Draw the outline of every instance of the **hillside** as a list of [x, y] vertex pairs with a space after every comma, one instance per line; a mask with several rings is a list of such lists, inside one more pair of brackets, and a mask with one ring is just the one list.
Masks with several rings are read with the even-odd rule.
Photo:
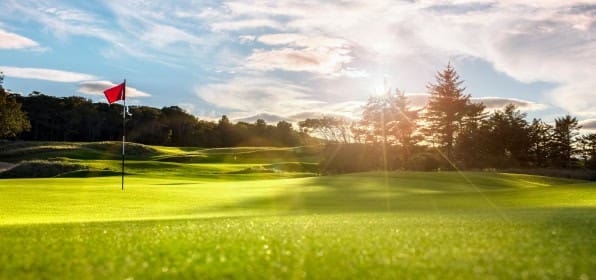
[[[210, 148], [211, 149], [176, 147], [152, 146], [133, 143], [126, 143], [126, 173], [130, 175], [138, 175], [159, 177], [168, 176], [201, 176], [222, 175], [231, 176], [251, 173], [274, 174], [281, 176], [305, 176], [317, 172], [318, 153], [316, 147], [298, 147], [290, 148], [266, 147]], [[0, 173], [0, 177], [10, 178], [43, 177], [91, 177], [117, 175], [121, 170], [121, 142], [0, 142], [0, 159], [6, 166], [15, 165], [13, 169]], [[53, 170], [53, 172], [40, 173], [36, 171], [43, 168]]]

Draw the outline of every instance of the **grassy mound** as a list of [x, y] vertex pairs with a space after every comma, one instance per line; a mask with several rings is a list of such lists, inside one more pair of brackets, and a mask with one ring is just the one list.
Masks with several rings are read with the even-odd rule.
[[53, 177], [70, 172], [84, 170], [88, 170], [87, 166], [79, 164], [61, 161], [50, 161], [36, 160], [34, 161], [25, 161], [18, 164], [12, 168], [0, 173], [0, 178], [42, 178]]
[[[142, 144], [127, 142], [125, 145], [125, 152], [127, 156], [146, 157], [154, 156], [159, 154], [158, 150], [150, 146]], [[107, 141], [105, 142], [101, 142], [85, 143], [81, 145], [84, 148], [93, 149], [104, 153], [113, 154], [121, 154], [122, 148], [122, 142]]]
[[307, 173], [318, 174], [318, 164], [314, 163], [290, 162], [284, 163], [278, 163], [266, 165], [254, 166], [249, 167], [241, 170], [237, 170], [228, 172], [228, 174], [241, 174], [264, 173], [275, 173], [284, 172], [303, 173]]
[[16, 141], [14, 142], [6, 142], [0, 143], [0, 157], [7, 161], [16, 161], [33, 158], [38, 159], [45, 159], [51, 155], [55, 156], [57, 154], [68, 154], [81, 147], [75, 143], [42, 142], [30, 142]]
[[[122, 174], [120, 171], [108, 170], [97, 170], [81, 169], [83, 170], [78, 170], [62, 173], [56, 176], [57, 177], [72, 178], [81, 178], [98, 177], [115, 176], [119, 176]], [[125, 174], [129, 175], [131, 174], [126, 173]]]
[[310, 149], [300, 147], [296, 148], [250, 148], [241, 147], [237, 148], [224, 148], [206, 149], [182, 154], [168, 155], [156, 158], [158, 161], [184, 163], [265, 163], [288, 162], [309, 162], [313, 163], [319, 161], [319, 156]]
[[[25, 160], [46, 160], [57, 157], [62, 157], [72, 159], [90, 160], [91, 159], [107, 159], [116, 160], [120, 158], [122, 149], [121, 142], [114, 141], [85, 143], [71, 142], [38, 142], [13, 141], [9, 142], [0, 142], [0, 157], [4, 161], [13, 162], [17, 162]], [[126, 151], [127, 157], [134, 159], [144, 159], [163, 154], [158, 150], [150, 146], [141, 144], [126, 142]]]

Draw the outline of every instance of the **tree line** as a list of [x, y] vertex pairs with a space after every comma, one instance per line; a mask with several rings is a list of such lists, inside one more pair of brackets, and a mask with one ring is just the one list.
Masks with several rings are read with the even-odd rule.
[[318, 119], [308, 119], [299, 123], [301, 131], [329, 140], [321, 164], [322, 173], [337, 173], [373, 170], [393, 170], [398, 169], [411, 170], [511, 168], [583, 168], [596, 169], [596, 134], [580, 135], [578, 119], [569, 115], [556, 118], [554, 124], [549, 124], [540, 119], [527, 120], [527, 115], [511, 104], [500, 110], [488, 112], [484, 104], [471, 102], [469, 95], [464, 92], [463, 82], [451, 64], [437, 74], [435, 82], [428, 85], [429, 103], [423, 108], [412, 108], [406, 95], [401, 90], [387, 91], [383, 96], [370, 96], [359, 119], [355, 121], [334, 117], [325, 117]]
[[[473, 103], [464, 88], [463, 82], [452, 65], [448, 64], [445, 69], [436, 73], [436, 82], [428, 84], [429, 102], [424, 108], [413, 108], [404, 92], [392, 89], [379, 96], [371, 96], [366, 103], [359, 119], [353, 120], [328, 116], [300, 121], [296, 131], [291, 123], [284, 121], [271, 125], [260, 119], [253, 123], [242, 122], [232, 123], [225, 115], [217, 122], [199, 119], [176, 106], [164, 107], [160, 109], [146, 106], [130, 106], [126, 125], [128, 141], [157, 145], [215, 147], [254, 146], [293, 146], [326, 143], [322, 153], [321, 171], [326, 174], [372, 170], [413, 170], [511, 168], [581, 168], [596, 169], [596, 134], [580, 135], [578, 120], [570, 115], [558, 117], [552, 125], [540, 119], [527, 120], [527, 115], [511, 104], [499, 110], [488, 111], [483, 103]], [[117, 104], [96, 103], [81, 97], [55, 97], [36, 92], [26, 95], [10, 94], [4, 90], [0, 78], [0, 138], [42, 141], [100, 141], [121, 139], [122, 106]]]
[[[55, 97], [36, 92], [27, 95], [9, 94], [0, 86], [0, 138], [34, 141], [93, 141], [120, 140], [122, 136], [122, 105], [116, 104], [96, 103], [81, 97]], [[260, 119], [253, 123], [240, 122], [232, 123], [225, 115], [218, 121], [201, 120], [176, 106], [164, 107], [160, 109], [147, 106], [129, 106], [126, 124], [127, 141], [153, 145], [215, 147], [254, 146], [296, 146], [315, 143], [316, 139], [295, 130], [290, 122], [280, 121], [275, 125], [271, 125]]]

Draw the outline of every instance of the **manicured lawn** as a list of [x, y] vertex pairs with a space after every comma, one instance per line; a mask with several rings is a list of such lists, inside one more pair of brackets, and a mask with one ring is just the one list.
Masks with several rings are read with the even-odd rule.
[[[120, 177], [24, 179], [0, 179], [0, 278], [36, 279], [43, 278], [222, 278], [440, 278], [462, 278], [595, 279], [596, 272], [596, 183], [526, 175], [485, 173], [422, 173], [418, 172], [368, 173], [338, 176], [297, 178], [301, 174], [226, 174], [217, 172], [245, 166], [209, 164], [182, 164], [184, 172], [162, 170], [163, 165], [148, 162], [127, 178], [126, 191], [120, 191]], [[194, 170], [200, 175], [183, 174]], [[106, 165], [118, 163], [106, 161]]]

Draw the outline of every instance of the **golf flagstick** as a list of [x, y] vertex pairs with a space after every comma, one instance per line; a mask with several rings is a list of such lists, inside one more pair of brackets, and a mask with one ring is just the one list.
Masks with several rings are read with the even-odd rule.
[[126, 79], [124, 79], [124, 82], [120, 84], [107, 89], [103, 91], [103, 92], [107, 99], [109, 105], [120, 100], [123, 100], [123, 108], [122, 131], [122, 184], [121, 189], [124, 190], [124, 175], [125, 153], [125, 139], [126, 133], [125, 129], [126, 111], [126, 101], [125, 97], [126, 85]]
[[124, 79], [124, 86], [122, 90], [123, 108], [123, 113], [122, 134], [122, 175], [121, 179], [122, 183], [121, 189], [123, 192], [124, 188], [124, 179], [125, 159], [125, 139], [126, 133], [125, 128], [126, 108], [126, 101], [125, 97], [126, 85], [126, 79]]

